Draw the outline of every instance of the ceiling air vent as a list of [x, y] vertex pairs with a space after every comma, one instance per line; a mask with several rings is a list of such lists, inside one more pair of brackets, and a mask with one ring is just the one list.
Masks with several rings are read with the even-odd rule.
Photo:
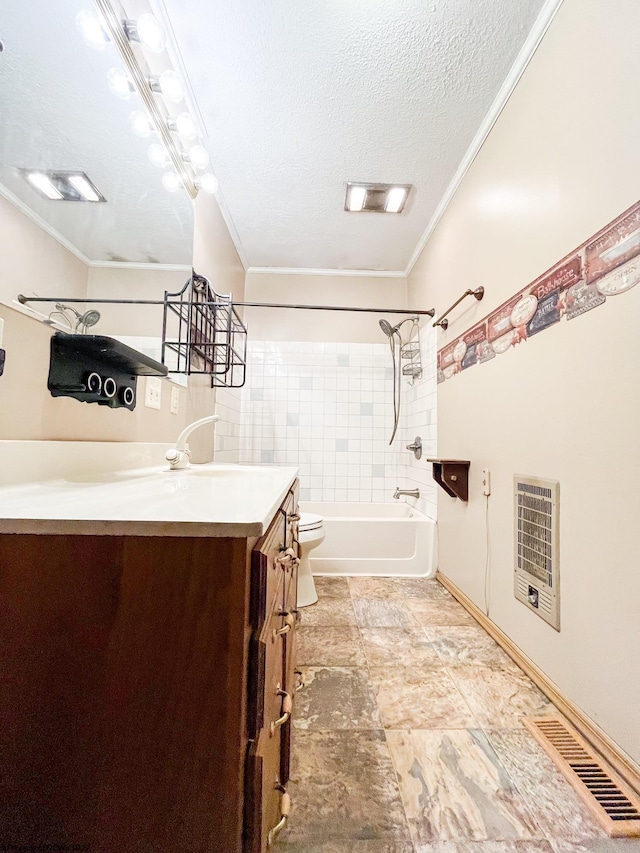
[[346, 192], [344, 209], [348, 212], [362, 212], [401, 213], [404, 207], [412, 185], [348, 182]]
[[515, 541], [514, 593], [515, 597], [557, 630], [560, 631], [559, 560], [559, 481], [515, 475], [514, 480]]
[[90, 202], [105, 202], [106, 200], [93, 183], [86, 173], [81, 171], [35, 171], [23, 170], [23, 176], [34, 189], [47, 199], [55, 201]]

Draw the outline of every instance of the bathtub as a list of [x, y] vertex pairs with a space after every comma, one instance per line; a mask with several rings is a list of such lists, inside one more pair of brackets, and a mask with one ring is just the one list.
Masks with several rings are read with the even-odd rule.
[[351, 575], [417, 577], [432, 577], [435, 573], [435, 521], [404, 503], [309, 502], [305, 501], [299, 503], [301, 511], [321, 514], [324, 518], [325, 541], [310, 553], [311, 572], [315, 575]]

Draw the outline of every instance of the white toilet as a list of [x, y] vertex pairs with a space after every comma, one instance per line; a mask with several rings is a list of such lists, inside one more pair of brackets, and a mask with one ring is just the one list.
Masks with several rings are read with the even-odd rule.
[[300, 562], [298, 570], [298, 590], [297, 607], [304, 607], [314, 604], [318, 599], [310, 566], [309, 556], [311, 551], [322, 543], [325, 537], [323, 526], [323, 517], [317, 514], [302, 512], [300, 515], [299, 530]]

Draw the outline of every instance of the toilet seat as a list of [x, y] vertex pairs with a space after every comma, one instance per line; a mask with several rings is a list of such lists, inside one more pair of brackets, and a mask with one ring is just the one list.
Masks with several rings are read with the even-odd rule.
[[304, 512], [300, 513], [299, 532], [308, 532], [320, 529], [323, 525], [323, 517], [317, 514]]

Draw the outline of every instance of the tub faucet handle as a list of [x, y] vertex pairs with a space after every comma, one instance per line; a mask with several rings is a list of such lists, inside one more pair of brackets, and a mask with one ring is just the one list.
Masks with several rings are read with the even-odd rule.
[[420, 459], [422, 455], [422, 441], [420, 436], [416, 436], [413, 443], [406, 445], [406, 449], [412, 451], [414, 454], [416, 459]]

